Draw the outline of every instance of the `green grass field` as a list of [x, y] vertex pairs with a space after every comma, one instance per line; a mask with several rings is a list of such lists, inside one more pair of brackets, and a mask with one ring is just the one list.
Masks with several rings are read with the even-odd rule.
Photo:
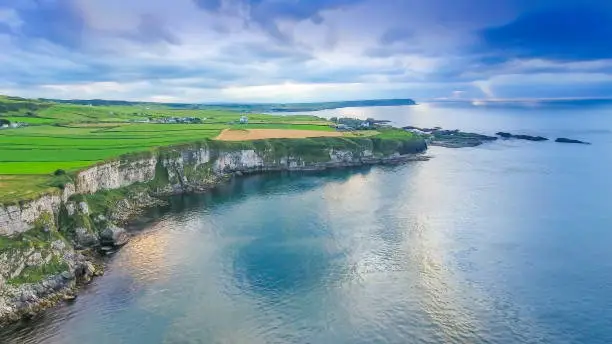
[[[75, 172], [97, 163], [115, 158], [124, 154], [150, 150], [158, 147], [205, 140], [215, 138], [223, 129], [246, 127], [235, 123], [242, 115], [237, 112], [216, 109], [204, 110], [175, 109], [162, 105], [104, 106], [75, 105], [0, 96], [0, 119], [16, 122], [28, 123], [28, 127], [0, 130], [0, 202], [30, 199], [42, 193], [54, 190], [53, 173], [59, 169], [69, 172]], [[312, 116], [291, 116], [256, 114], [249, 114], [249, 128], [265, 128], [317, 130], [332, 130], [326, 120]], [[157, 119], [165, 117], [197, 117], [203, 120], [203, 124], [178, 124], [134, 123], [146, 119]]]
[[[83, 169], [96, 163], [112, 159], [125, 154], [150, 150], [158, 147], [200, 141], [216, 137], [224, 129], [288, 129], [333, 131], [329, 121], [318, 117], [305, 115], [283, 115], [249, 114], [249, 125], [236, 124], [242, 113], [216, 109], [177, 109], [158, 104], [107, 106], [95, 106], [67, 104], [0, 96], [0, 119], [29, 123], [28, 127], [0, 130], [0, 203], [8, 200], [13, 201], [29, 198], [52, 189], [53, 174], [58, 168], [70, 173]], [[196, 117], [202, 119], [202, 124], [178, 124], [134, 123], [145, 119], [157, 119], [165, 117]], [[405, 131], [393, 131], [380, 132], [360, 132], [346, 135], [374, 135], [391, 138], [408, 135]]]

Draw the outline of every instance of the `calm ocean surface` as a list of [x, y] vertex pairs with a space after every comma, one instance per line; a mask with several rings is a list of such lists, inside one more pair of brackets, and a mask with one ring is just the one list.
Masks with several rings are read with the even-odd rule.
[[57, 307], [33, 322], [0, 330], [0, 342], [13, 343], [384, 343], [612, 343], [612, 107], [592, 102], [524, 106], [428, 104], [413, 107], [346, 109], [322, 112], [324, 116], [346, 115], [394, 120], [396, 124], [464, 129], [487, 134], [502, 130], [557, 138], [561, 136], [593, 142], [593, 146], [519, 141], [500, 141], [479, 147], [455, 150], [432, 147], [433, 160], [399, 166], [308, 174], [275, 174], [242, 178], [207, 195], [174, 198], [170, 207], [152, 212], [132, 229], [142, 233], [110, 260], [107, 273], [85, 289], [74, 304]]

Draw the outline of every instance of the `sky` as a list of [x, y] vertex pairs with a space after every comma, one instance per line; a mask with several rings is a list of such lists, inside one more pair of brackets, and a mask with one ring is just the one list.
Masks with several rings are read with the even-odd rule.
[[0, 0], [0, 94], [28, 97], [72, 99], [108, 99], [171, 102], [289, 102], [392, 98], [475, 100], [558, 98], [593, 98], [612, 97], [612, 1], [608, 0]]

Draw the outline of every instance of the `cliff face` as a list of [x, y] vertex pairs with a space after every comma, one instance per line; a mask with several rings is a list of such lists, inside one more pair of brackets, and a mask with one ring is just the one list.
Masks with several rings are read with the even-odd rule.
[[75, 281], [82, 275], [87, 279], [96, 273], [89, 260], [75, 252], [74, 248], [81, 249], [118, 246], [126, 243], [128, 236], [117, 224], [128, 219], [141, 208], [158, 204], [159, 200], [150, 196], [206, 190], [233, 175], [263, 171], [306, 170], [396, 162], [415, 157], [414, 153], [421, 153], [427, 149], [423, 141], [378, 141], [369, 139], [335, 139], [322, 142], [318, 140], [268, 141], [253, 143], [230, 143], [208, 142], [158, 150], [94, 166], [78, 173], [74, 179], [74, 184], [67, 184], [61, 192], [17, 205], [0, 206], [0, 321], [8, 316], [30, 310], [47, 298], [74, 286]]
[[115, 161], [92, 167], [78, 174], [76, 180], [76, 193], [83, 194], [89, 194], [94, 193], [100, 190], [116, 189], [128, 186], [137, 182], [145, 182], [153, 179], [155, 175], [155, 168], [157, 161], [157, 157], [153, 156], [149, 158], [139, 159], [132, 161]]
[[0, 237], [5, 236], [12, 236], [16, 234], [22, 233], [32, 228], [35, 221], [44, 213], [50, 213], [56, 216], [59, 214], [60, 208], [63, 203], [67, 202], [70, 197], [75, 194], [75, 185], [68, 183], [62, 191], [55, 194], [46, 195], [34, 200], [24, 202], [19, 204], [5, 205], [0, 205]]

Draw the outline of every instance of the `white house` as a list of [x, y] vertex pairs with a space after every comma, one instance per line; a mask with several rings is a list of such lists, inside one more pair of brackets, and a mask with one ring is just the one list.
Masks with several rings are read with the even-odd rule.
[[241, 116], [240, 121], [241, 124], [247, 124], [248, 122], [248, 117], [246, 116]]

